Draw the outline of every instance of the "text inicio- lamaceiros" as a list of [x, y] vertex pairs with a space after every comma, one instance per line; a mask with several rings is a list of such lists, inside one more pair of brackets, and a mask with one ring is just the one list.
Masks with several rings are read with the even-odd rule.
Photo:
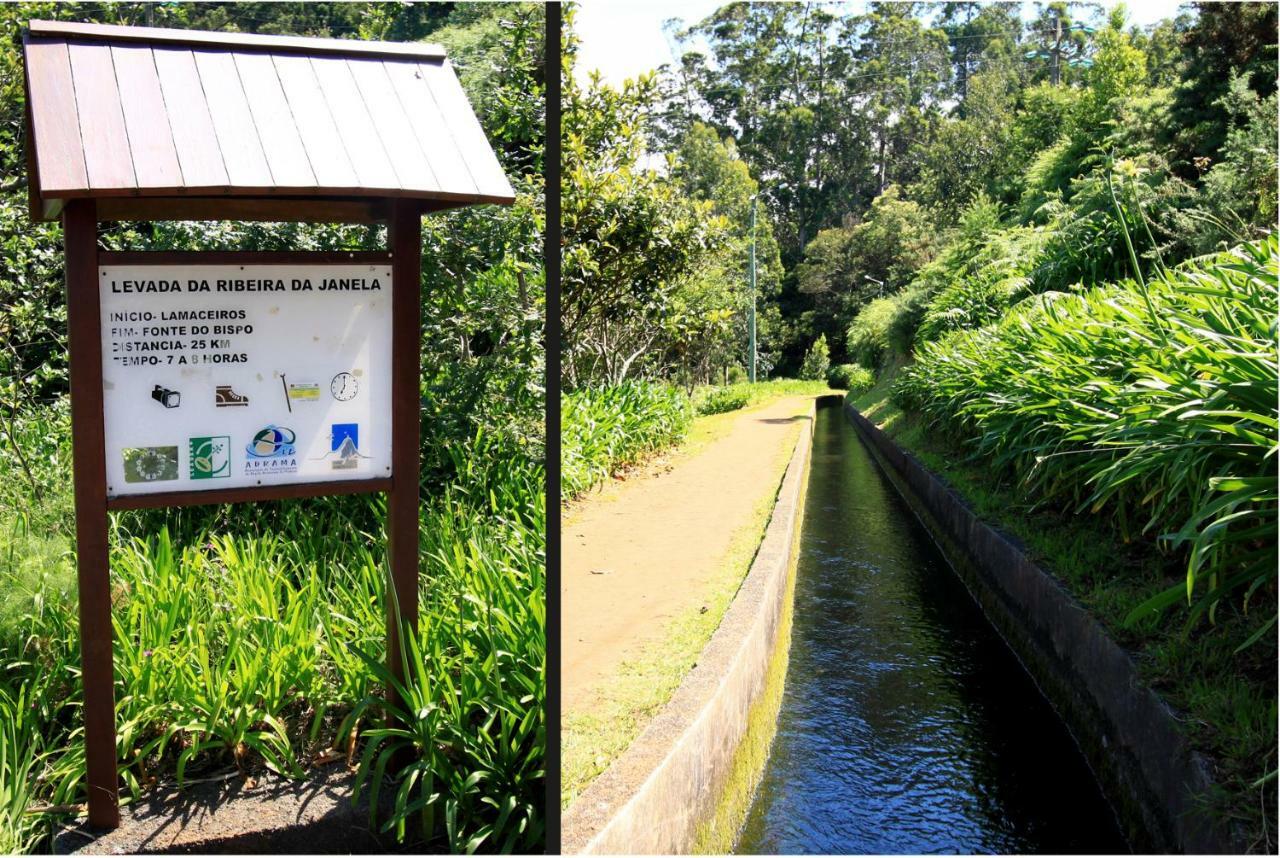
[[157, 312], [147, 311], [117, 311], [109, 313], [108, 317], [110, 322], [202, 321], [245, 320], [248, 314], [245, 309], [222, 310], [206, 309], [208, 310], [165, 310]]

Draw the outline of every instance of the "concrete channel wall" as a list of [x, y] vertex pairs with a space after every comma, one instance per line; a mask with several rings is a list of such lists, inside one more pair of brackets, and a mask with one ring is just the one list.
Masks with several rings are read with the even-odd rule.
[[897, 487], [943, 548], [991, 620], [1029, 670], [1075, 736], [1119, 816], [1136, 852], [1230, 853], [1243, 851], [1230, 832], [1218, 827], [1202, 809], [1202, 799], [1210, 794], [1212, 783], [1206, 761], [1189, 747], [1170, 708], [1141, 680], [1129, 655], [1111, 639], [1102, 626], [1049, 574], [1028, 559], [1016, 541], [981, 521], [958, 495], [851, 406], [848, 415]]
[[770, 676], [777, 676], [778, 648], [790, 645], [784, 634], [789, 625], [790, 587], [810, 457], [814, 412], [812, 408], [801, 429], [761, 545], [741, 586], [695, 666], [666, 705], [622, 755], [584, 791], [562, 817], [562, 849], [564, 854], [686, 854], [702, 846], [709, 826], [723, 826], [723, 805], [733, 779], [741, 780], [741, 752], [751, 725], [760, 721], [757, 705], [768, 696]]

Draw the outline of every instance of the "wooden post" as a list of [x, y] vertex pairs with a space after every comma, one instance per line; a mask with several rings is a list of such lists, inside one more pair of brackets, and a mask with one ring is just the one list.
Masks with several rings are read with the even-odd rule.
[[[401, 624], [416, 634], [418, 615], [419, 537], [421, 294], [421, 215], [418, 206], [411, 200], [396, 200], [393, 205], [388, 240], [392, 256], [393, 301], [392, 310], [392, 486], [388, 498], [387, 528], [392, 589], [387, 595], [388, 613], [388, 658], [391, 674], [403, 683], [406, 668], [401, 658]], [[394, 705], [400, 701], [394, 688], [388, 688], [388, 698]]]
[[119, 824], [118, 785], [114, 715], [112, 631], [106, 484], [103, 391], [96, 204], [92, 199], [68, 202], [63, 215], [70, 367], [76, 542], [89, 817], [91, 828], [115, 829]]

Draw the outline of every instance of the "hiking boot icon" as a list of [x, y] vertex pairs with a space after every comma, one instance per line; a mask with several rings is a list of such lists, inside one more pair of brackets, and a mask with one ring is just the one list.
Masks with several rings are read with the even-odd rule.
[[216, 390], [215, 399], [217, 407], [238, 406], [247, 406], [249, 403], [249, 398], [235, 393], [231, 385], [217, 385]]

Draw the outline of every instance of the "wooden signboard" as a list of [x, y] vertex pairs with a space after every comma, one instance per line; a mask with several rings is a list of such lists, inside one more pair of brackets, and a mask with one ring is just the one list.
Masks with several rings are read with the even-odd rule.
[[[412, 205], [397, 204], [391, 225], [392, 252], [359, 254], [116, 254], [99, 251], [93, 201], [73, 201], [64, 212], [78, 570], [90, 824], [107, 829], [118, 825], [108, 527], [108, 510], [265, 500], [363, 492], [387, 492], [390, 572], [394, 590], [388, 611], [388, 652], [393, 673], [401, 680], [399, 628], [417, 628], [419, 423], [420, 215]], [[327, 281], [366, 281], [363, 291], [339, 288], [311, 294], [300, 286]], [[283, 290], [237, 291], [236, 281], [284, 283]], [[179, 290], [159, 292], [161, 281], [181, 284]], [[220, 279], [229, 291], [215, 292]]]
[[[30, 204], [33, 220], [62, 220], [65, 246], [80, 624], [90, 825], [104, 829], [118, 825], [108, 514], [111, 510], [270, 500], [368, 492], [386, 492], [389, 573], [386, 650], [392, 675], [402, 681], [400, 630], [416, 633], [418, 612], [421, 283], [421, 216], [430, 211], [477, 203], [511, 203], [515, 197], [440, 47], [44, 22], [31, 22], [24, 40]], [[127, 218], [145, 220], [211, 219], [386, 223], [387, 249], [361, 252], [110, 252], [99, 249], [98, 222]]]
[[156, 263], [100, 267], [107, 499], [151, 494], [392, 477], [391, 426], [392, 277], [389, 263], [317, 263], [302, 254], [295, 263], [221, 265]]

